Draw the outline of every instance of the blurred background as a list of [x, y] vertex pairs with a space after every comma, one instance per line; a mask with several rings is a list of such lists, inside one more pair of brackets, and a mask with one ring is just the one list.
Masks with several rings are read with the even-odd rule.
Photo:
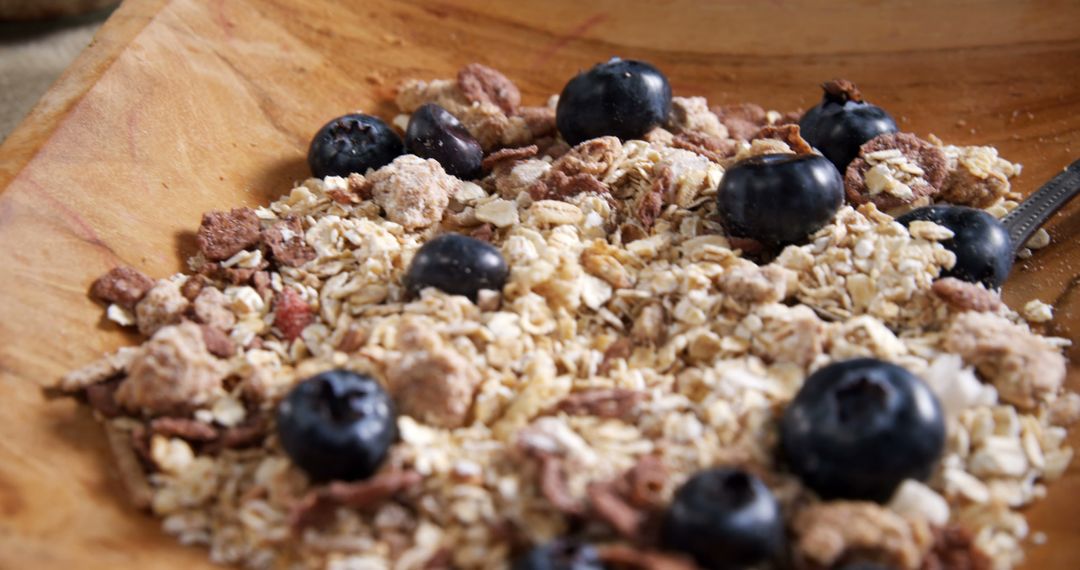
[[97, 30], [117, 6], [119, 0], [0, 0], [0, 143], [13, 130], [50, 86], [90, 42]]

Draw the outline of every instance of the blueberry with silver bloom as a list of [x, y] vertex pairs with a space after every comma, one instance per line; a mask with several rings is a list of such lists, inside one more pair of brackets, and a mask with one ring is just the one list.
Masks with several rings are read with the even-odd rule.
[[719, 184], [717, 199], [719, 215], [729, 234], [756, 240], [768, 246], [774, 246], [800, 242], [832, 220], [842, 204], [844, 190], [842, 177], [832, 164], [821, 155], [767, 154], [745, 159], [731, 166], [724, 174]]
[[364, 174], [368, 169], [377, 169], [389, 163], [404, 152], [402, 140], [387, 124], [377, 117], [364, 114], [348, 114], [332, 120], [322, 127], [312, 139], [308, 154], [308, 162], [313, 176], [319, 178], [327, 176], [347, 176], [352, 173]]
[[652, 129], [666, 122], [671, 109], [672, 93], [667, 78], [655, 67], [645, 62], [613, 58], [608, 62], [599, 64], [571, 79], [563, 89], [556, 108], [556, 126], [569, 145], [576, 145], [586, 140], [603, 136], [614, 136], [624, 140], [641, 138]]
[[557, 539], [551, 542], [533, 548], [512, 564], [512, 570], [603, 570], [604, 566], [601, 561], [597, 550], [591, 545], [569, 539]]
[[691, 555], [702, 568], [721, 570], [736, 569], [779, 560], [784, 551], [785, 539], [783, 517], [777, 500], [760, 479], [740, 469], [728, 468], [714, 468], [694, 474], [675, 494], [672, 502], [661, 523], [661, 543], [665, 548]]
[[455, 116], [442, 107], [433, 103], [427, 103], [414, 110], [407, 127], [405, 137], [406, 151], [422, 158], [433, 159], [440, 163], [447, 173], [464, 180], [470, 180], [480, 177], [483, 154], [483, 149], [479, 143], [460, 122]]
[[810, 375], [785, 411], [780, 424], [782, 454], [788, 465], [804, 484], [825, 499], [847, 499], [886, 502], [905, 479], [926, 480], [945, 448], [945, 419], [938, 399], [924, 382], [902, 367], [873, 358], [858, 358], [824, 366]]
[[865, 101], [853, 84], [847, 81], [838, 80], [826, 82], [823, 86], [825, 92], [822, 102], [805, 113], [799, 123], [801, 135], [835, 165], [840, 172], [844, 172], [849, 164], [854, 160], [863, 144], [881, 134], [897, 132], [898, 128], [893, 118], [881, 108]]
[[475, 302], [479, 291], [485, 289], [501, 291], [509, 274], [509, 268], [500, 251], [489, 243], [463, 235], [451, 233], [439, 236], [426, 243], [416, 252], [404, 278], [405, 287], [410, 295], [415, 296], [426, 287], [434, 287], [448, 294], [464, 296]]
[[315, 481], [343, 480], [350, 481], [365, 479], [373, 475], [385, 458], [389, 449], [397, 438], [396, 413], [392, 400], [374, 378], [339, 368], [321, 373], [297, 384], [281, 402], [277, 411], [277, 432], [283, 449], [296, 465]]

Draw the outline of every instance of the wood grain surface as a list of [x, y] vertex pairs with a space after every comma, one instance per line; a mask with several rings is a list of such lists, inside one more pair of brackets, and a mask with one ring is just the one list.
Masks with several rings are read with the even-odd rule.
[[[818, 82], [840, 75], [856, 81], [873, 100], [893, 112], [904, 130], [965, 144], [992, 144], [1025, 169], [1016, 186], [1028, 192], [1080, 155], [1080, 3], [1071, 1], [1022, 2], [1013, 0], [833, 3], [801, 1], [561, 1], [491, 3], [481, 0], [427, 2], [304, 0], [134, 0], [124, 4], [87, 51], [0, 150], [0, 425], [0, 569], [210, 569], [203, 550], [178, 546], [158, 530], [158, 523], [127, 506], [106, 451], [103, 435], [87, 412], [68, 402], [45, 401], [39, 385], [132, 339], [101, 319], [102, 310], [85, 297], [91, 279], [116, 264], [127, 263], [159, 277], [179, 269], [203, 210], [267, 202], [305, 176], [304, 154], [311, 133], [331, 117], [356, 108], [386, 114], [394, 83], [405, 77], [449, 77], [461, 65], [476, 60], [497, 67], [517, 81], [529, 103], [540, 103], [579, 69], [614, 55], [648, 59], [666, 71], [678, 95], [705, 95], [714, 103], [755, 101], [774, 109], [807, 108], [819, 98]], [[1080, 326], [1080, 211], [1072, 206], [1050, 224], [1054, 243], [1017, 269], [1004, 295], [1013, 308], [1034, 297], [1054, 302], [1058, 312], [1049, 332], [1076, 340]], [[1048, 499], [1029, 509], [1032, 530], [1047, 533], [1047, 546], [1029, 546], [1027, 569], [1072, 570], [1080, 558], [1080, 469], [1075, 462], [1065, 479], [1051, 486]], [[1080, 348], [1072, 348], [1070, 386], [1080, 389]]]

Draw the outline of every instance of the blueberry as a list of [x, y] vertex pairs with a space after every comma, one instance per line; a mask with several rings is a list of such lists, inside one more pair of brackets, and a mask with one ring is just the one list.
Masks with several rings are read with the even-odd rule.
[[784, 525], [779, 505], [770, 491], [758, 478], [741, 470], [728, 468], [716, 468], [696, 473], [675, 493], [672, 503], [663, 518], [660, 539], [665, 548], [690, 554], [703, 567], [713, 569], [739, 568], [778, 559], [784, 550]]
[[902, 367], [872, 358], [860, 358], [827, 365], [811, 374], [786, 410], [781, 421], [781, 450], [793, 472], [809, 487], [826, 499], [839, 498], [885, 502], [906, 478], [925, 480], [942, 452], [945, 440], [945, 424], [941, 407], [936, 397], [922, 381]]
[[507, 278], [509, 270], [505, 260], [499, 250], [490, 244], [480, 240], [458, 234], [444, 234], [429, 241], [416, 252], [403, 281], [410, 296], [414, 296], [427, 287], [435, 287], [448, 294], [465, 296], [475, 302], [481, 289], [501, 290]]
[[556, 125], [566, 142], [572, 146], [589, 139], [605, 136], [615, 136], [623, 140], [640, 138], [653, 128], [666, 122], [671, 108], [672, 92], [667, 79], [657, 68], [645, 62], [612, 58], [609, 62], [598, 64], [588, 71], [580, 73], [568, 82], [561, 93], [556, 110]]
[[377, 470], [397, 436], [396, 413], [392, 401], [376, 380], [370, 377], [345, 370], [331, 370], [312, 377], [296, 385], [279, 405], [277, 413], [277, 431], [282, 446], [293, 462], [315, 481], [340, 480], [350, 481], [368, 478]]
[[516, 561], [512, 566], [512, 570], [603, 570], [604, 567], [599, 558], [597, 550], [590, 545], [566, 539], [559, 539], [546, 544], [535, 547]]
[[351, 173], [365, 173], [369, 168], [377, 169], [389, 163], [395, 158], [403, 153], [403, 145], [400, 137], [383, 121], [373, 116], [362, 114], [349, 114], [334, 119], [322, 127], [312, 139], [308, 154], [308, 162], [313, 176], [319, 178], [327, 176], [347, 176]]
[[843, 179], [834, 166], [825, 158], [817, 155], [769, 154], [756, 156], [740, 161], [728, 169], [720, 180], [718, 191], [718, 212], [730, 235], [752, 238], [768, 245], [777, 245], [799, 242], [832, 220], [842, 203], [844, 194]]
[[832, 162], [840, 172], [844, 172], [849, 164], [858, 154], [860, 146], [880, 134], [897, 132], [898, 128], [892, 117], [879, 107], [863, 101], [861, 95], [852, 83], [842, 80], [826, 82], [823, 86], [825, 92], [822, 102], [805, 113], [799, 123], [802, 136]]
[[467, 180], [477, 178], [481, 173], [481, 164], [483, 157], [483, 149], [477, 140], [466, 130], [455, 116], [436, 104], [428, 103], [417, 108], [411, 116], [405, 135], [406, 151], [422, 158], [437, 160], [448, 174]]
[[953, 231], [956, 236], [940, 243], [956, 255], [956, 263], [953, 268], [943, 272], [943, 276], [949, 276], [973, 283], [980, 282], [991, 288], [999, 288], [1007, 278], [1013, 265], [1014, 249], [1007, 230], [997, 218], [982, 210], [960, 206], [939, 205], [919, 208], [901, 216], [896, 220], [906, 226], [915, 220], [932, 221]]

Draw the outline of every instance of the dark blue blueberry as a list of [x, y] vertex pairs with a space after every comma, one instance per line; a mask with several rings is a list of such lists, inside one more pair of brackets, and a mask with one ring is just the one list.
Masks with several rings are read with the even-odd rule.
[[377, 169], [389, 163], [404, 152], [401, 138], [383, 121], [373, 116], [362, 114], [349, 114], [334, 119], [322, 127], [312, 139], [308, 154], [308, 162], [313, 176], [319, 178], [327, 176], [347, 176], [351, 173], [365, 173], [369, 168]]
[[942, 452], [945, 440], [945, 424], [940, 403], [925, 383], [902, 367], [872, 358], [860, 358], [827, 365], [811, 374], [785, 412], [781, 422], [782, 452], [792, 471], [810, 488], [826, 499], [850, 499], [886, 502], [905, 479], [926, 480]]
[[785, 543], [783, 519], [778, 503], [770, 491], [758, 478], [741, 470], [728, 468], [716, 468], [696, 473], [677, 491], [662, 523], [661, 542], [665, 548], [690, 555], [705, 569], [734, 569], [777, 560], [783, 552]]
[[1010, 274], [1014, 258], [1014, 250], [1007, 230], [997, 218], [982, 210], [960, 206], [939, 205], [919, 208], [901, 216], [896, 220], [907, 227], [913, 220], [932, 221], [953, 231], [956, 236], [940, 243], [956, 255], [956, 263], [953, 268], [943, 272], [943, 276], [949, 276], [973, 283], [982, 283], [991, 288], [999, 288]]
[[405, 276], [404, 283], [410, 296], [414, 296], [427, 287], [435, 287], [448, 294], [465, 296], [476, 302], [478, 291], [485, 289], [501, 291], [509, 272], [506, 262], [499, 250], [487, 242], [458, 234], [444, 234], [429, 241], [417, 251]]
[[767, 245], [777, 245], [799, 242], [832, 220], [842, 203], [844, 194], [843, 178], [828, 160], [819, 155], [767, 154], [752, 157], [736, 163], [725, 172], [719, 184], [718, 193], [718, 212], [730, 235], [755, 239]]
[[603, 570], [604, 567], [599, 558], [597, 550], [590, 545], [566, 539], [558, 539], [544, 545], [535, 547], [513, 563], [512, 570]]
[[465, 129], [457, 118], [443, 108], [433, 103], [428, 103], [416, 109], [410, 119], [405, 136], [406, 151], [422, 158], [429, 158], [438, 161], [448, 174], [467, 180], [474, 179], [480, 176], [483, 150], [478, 141]]
[[667, 79], [656, 67], [644, 62], [614, 58], [576, 76], [563, 88], [556, 110], [556, 126], [570, 146], [600, 136], [614, 136], [624, 140], [640, 138], [653, 128], [666, 122], [670, 112], [672, 93]]
[[860, 146], [880, 134], [897, 132], [898, 128], [892, 117], [881, 108], [863, 101], [860, 93], [850, 82], [840, 80], [827, 82], [823, 86], [825, 93], [822, 102], [805, 113], [799, 123], [802, 137], [830, 160], [842, 173], [858, 154]]
[[376, 471], [397, 437], [396, 414], [392, 401], [377, 381], [370, 377], [345, 370], [331, 370], [312, 377], [296, 385], [280, 404], [277, 413], [277, 430], [282, 447], [296, 465], [315, 481], [341, 480], [350, 481], [368, 478]]

